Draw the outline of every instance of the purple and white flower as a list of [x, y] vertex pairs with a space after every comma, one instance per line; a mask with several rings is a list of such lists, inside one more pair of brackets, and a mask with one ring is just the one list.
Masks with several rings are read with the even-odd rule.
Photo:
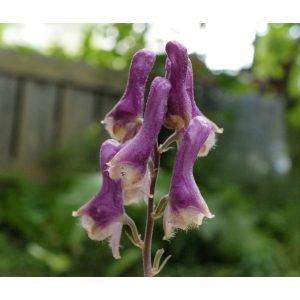
[[114, 140], [107, 140], [102, 145], [100, 151], [100, 167], [103, 179], [101, 188], [97, 194], [88, 202], [75, 212], [73, 212], [73, 216], [77, 217], [81, 217], [81, 222], [83, 227], [87, 232], [90, 239], [101, 241], [111, 236], [111, 244], [113, 256], [117, 259], [120, 258], [119, 249], [121, 234], [123, 225], [123, 221], [125, 214], [123, 204], [123, 196], [122, 192], [121, 181], [115, 181], [110, 178], [107, 169], [107, 164], [111, 159], [121, 148], [121, 144]]
[[163, 220], [165, 234], [164, 239], [170, 238], [174, 229], [179, 228], [184, 230], [193, 225], [200, 225], [204, 217], [211, 218], [215, 217], [211, 213], [200, 192], [193, 176], [193, 165], [198, 155], [199, 149], [203, 146], [209, 135], [213, 130], [212, 123], [205, 118], [198, 115], [197, 117], [193, 118], [189, 126], [185, 131], [176, 156], [170, 188], [167, 198], [167, 205], [164, 214], [164, 222]]
[[180, 142], [184, 129], [188, 127], [190, 120], [197, 116], [202, 116], [212, 123], [213, 129], [205, 142], [199, 150], [198, 156], [201, 157], [206, 156], [216, 143], [216, 133], [222, 133], [223, 129], [220, 128], [214, 123], [204, 116], [204, 115], [199, 109], [196, 104], [194, 96], [193, 75], [192, 63], [188, 56], [186, 48], [181, 43], [174, 41], [172, 41], [167, 44], [166, 49], [168, 57], [166, 61], [166, 77], [169, 78], [172, 85], [168, 101], [168, 110], [166, 115], [166, 119], [164, 123], [165, 127], [177, 130], [178, 134], [178, 145]]
[[186, 86], [187, 67], [188, 57], [187, 49], [182, 45], [176, 41], [172, 41], [167, 43], [166, 48], [167, 55], [166, 66], [166, 76], [170, 81], [171, 85], [171, 89], [169, 94], [168, 103], [168, 107], [166, 115], [164, 122], [164, 126], [169, 129], [173, 129], [178, 130], [182, 128], [187, 127], [191, 119], [191, 102], [187, 93]]
[[142, 198], [146, 199], [150, 196], [150, 186], [151, 176], [149, 167], [149, 163], [151, 156], [153, 150], [165, 116], [168, 95], [170, 90], [170, 84], [167, 79], [160, 77], [156, 77], [153, 81], [150, 90], [144, 116], [144, 121], [140, 129], [135, 137], [127, 142], [123, 147], [113, 158], [109, 163], [109, 172], [110, 176], [113, 180], [117, 180], [121, 179], [124, 192], [124, 200], [126, 204], [128, 203], [135, 202]]
[[188, 59], [188, 64], [186, 82], [186, 89], [191, 101], [192, 109], [192, 118], [196, 117], [197, 116], [201, 116], [205, 118], [210, 122], [212, 123], [213, 129], [210, 133], [207, 139], [200, 149], [198, 155], [200, 157], [208, 156], [207, 155], [211, 149], [215, 146], [217, 137], [216, 136], [217, 132], [218, 134], [223, 133], [223, 129], [218, 127], [216, 124], [204, 116], [204, 115], [200, 110], [196, 104], [196, 102], [194, 96], [193, 78], [193, 74], [192, 63], [190, 59]]
[[102, 122], [111, 137], [123, 143], [135, 136], [135, 135], [141, 126], [143, 121], [142, 117], [144, 101], [144, 95], [146, 83], [150, 72], [155, 62], [155, 54], [149, 50], [143, 49], [135, 53], [132, 59], [126, 90], [120, 100], [106, 116]]

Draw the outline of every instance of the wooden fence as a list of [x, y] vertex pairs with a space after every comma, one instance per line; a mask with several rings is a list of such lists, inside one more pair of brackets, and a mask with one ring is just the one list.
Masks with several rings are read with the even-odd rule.
[[[123, 92], [127, 79], [127, 74], [122, 72], [115, 72], [93, 67], [82, 63], [71, 62], [35, 55], [22, 55], [8, 50], [0, 50], [0, 168], [26, 166], [38, 166], [40, 162], [50, 150], [57, 146], [61, 146], [78, 137], [80, 133], [92, 123], [101, 121], [105, 114], [116, 102]], [[231, 166], [236, 165], [253, 170], [257, 167], [257, 172], [266, 172], [272, 168], [284, 174], [289, 168], [289, 160], [285, 136], [284, 111], [281, 99], [269, 99], [266, 95], [255, 93], [239, 95], [227, 94], [222, 90], [217, 88], [212, 88], [210, 100], [206, 100], [207, 105], [212, 100], [223, 115], [231, 115], [232, 130], [228, 124], [223, 135], [220, 139], [222, 155]], [[208, 99], [205, 95], [201, 96], [197, 88], [201, 86], [195, 77], [195, 86], [197, 98]], [[216, 119], [220, 126], [224, 125]], [[201, 102], [201, 109], [205, 103]]]
[[71, 62], [35, 55], [20, 54], [9, 50], [0, 50], [0, 168], [23, 162], [35, 164], [41, 160], [50, 149], [68, 142], [95, 121], [99, 122], [104, 116], [106, 111], [113, 106], [120, 96], [126, 84], [126, 73], [105, 70], [77, 62]]

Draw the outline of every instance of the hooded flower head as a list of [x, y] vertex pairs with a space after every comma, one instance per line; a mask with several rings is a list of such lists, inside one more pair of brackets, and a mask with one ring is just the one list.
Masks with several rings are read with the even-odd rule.
[[[181, 120], [178, 118], [166, 118], [165, 125], [168, 128], [172, 128], [178, 130], [178, 143], [179, 145], [186, 128], [191, 119], [197, 116], [201, 116], [207, 119], [208, 122], [211, 122], [213, 129], [206, 141], [199, 150], [198, 156], [201, 157], [206, 156], [216, 143], [216, 134], [224, 131], [214, 123], [204, 116], [204, 115], [197, 106], [194, 97], [193, 74], [192, 63], [188, 56], [181, 55], [181, 57], [177, 54], [177, 59], [171, 59], [172, 55], [176, 57], [176, 53], [187, 53], [186, 47], [177, 42], [168, 42], [166, 50], [167, 48], [168, 57], [166, 61], [166, 77], [171, 79], [172, 87], [170, 94], [168, 104], [168, 109], [167, 116], [170, 115], [170, 112], [176, 110], [180, 106], [181, 111], [188, 116], [185, 126], [171, 126], [171, 120]], [[173, 96], [172, 92], [174, 91], [173, 86], [182, 87], [179, 89], [181, 93], [176, 91]], [[180, 63], [176, 61], [180, 59]], [[185, 76], [183, 81], [183, 76]], [[180, 68], [177, 66], [180, 65]]]
[[206, 118], [207, 122], [211, 122], [213, 129], [210, 133], [209, 136], [206, 141], [201, 147], [198, 154], [199, 157], [203, 157], [206, 156], [216, 143], [216, 133], [222, 133], [223, 129], [218, 127], [216, 124], [204, 116], [196, 104], [195, 98], [194, 97], [193, 76], [193, 74], [192, 63], [190, 59], [188, 59], [188, 64], [186, 80], [186, 89], [190, 99], [192, 107], [192, 118], [199, 116]]
[[140, 129], [135, 137], [127, 142], [124, 146], [113, 158], [108, 165], [110, 177], [115, 180], [121, 179], [124, 192], [124, 197], [125, 203], [128, 203], [136, 201], [143, 197], [149, 197], [150, 183], [150, 174], [148, 162], [151, 158], [152, 151], [154, 147], [165, 116], [168, 95], [170, 88], [170, 84], [167, 79], [160, 77], [156, 77], [153, 81], [150, 90], [144, 116], [144, 121]]
[[177, 153], [169, 192], [168, 196], [168, 200], [164, 215], [164, 225], [165, 239], [168, 239], [172, 234], [173, 228], [187, 229], [191, 224], [199, 225], [202, 223], [203, 217], [212, 218], [213, 216], [210, 212], [198, 188], [193, 176], [193, 166], [198, 154], [199, 149], [204, 144], [213, 128], [212, 124], [205, 117], [196, 116], [191, 122], [182, 139], [179, 149]]
[[166, 76], [170, 81], [171, 85], [171, 89], [169, 94], [168, 103], [168, 107], [166, 116], [164, 122], [164, 127], [171, 129], [180, 129], [184, 127], [187, 127], [192, 117], [191, 114], [191, 102], [186, 89], [186, 81], [188, 61], [188, 55], [187, 50], [184, 46], [179, 43], [175, 41], [167, 42], [166, 49], [167, 55], [168, 57], [166, 63]]
[[111, 136], [122, 143], [132, 138], [136, 134], [142, 123], [142, 116], [144, 100], [144, 93], [147, 79], [155, 61], [155, 55], [153, 52], [143, 49], [135, 53], [132, 59], [126, 90], [120, 100], [106, 116], [103, 121], [106, 129]]
[[124, 213], [122, 193], [121, 182], [111, 180], [107, 171], [107, 163], [119, 150], [121, 146], [116, 140], [108, 140], [102, 144], [100, 151], [100, 167], [103, 179], [102, 186], [98, 193], [88, 202], [77, 211], [73, 212], [73, 216], [81, 217], [82, 226], [88, 233], [89, 239], [101, 241], [111, 236], [111, 245], [114, 258], [120, 258], [119, 249], [120, 239], [123, 225], [122, 221]]

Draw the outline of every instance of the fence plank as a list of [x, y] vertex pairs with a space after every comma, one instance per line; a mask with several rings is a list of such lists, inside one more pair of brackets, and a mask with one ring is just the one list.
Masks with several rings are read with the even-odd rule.
[[117, 102], [119, 99], [119, 97], [106, 94], [96, 94], [95, 100], [95, 104], [94, 117], [96, 121], [102, 121], [107, 113], [110, 111]]
[[66, 144], [69, 141], [73, 139], [81, 133], [94, 121], [94, 110], [95, 98], [92, 92], [83, 91], [67, 88], [63, 92], [62, 106], [62, 110], [60, 132], [60, 145]]
[[22, 161], [37, 161], [41, 159], [51, 147], [53, 145], [54, 125], [55, 100], [56, 96], [56, 89], [54, 85], [43, 83], [39, 83], [31, 81], [27, 81], [25, 84], [21, 101], [22, 101], [21, 107], [22, 107], [20, 123], [19, 124], [19, 140], [17, 154], [18, 159]]
[[81, 62], [70, 61], [59, 59], [52, 57], [47, 57], [36, 54], [21, 54], [16, 51], [10, 50], [0, 49], [0, 73], [9, 74], [16, 76], [27, 77], [65, 85], [70, 85], [82, 88], [86, 88], [100, 90], [106, 90], [117, 95], [121, 93], [125, 87], [127, 79], [127, 71], [116, 71], [94, 66]]
[[10, 150], [11, 140], [13, 137], [13, 122], [16, 98], [17, 80], [12, 78], [4, 77], [0, 76], [0, 161], [1, 165], [6, 164], [9, 159], [10, 154]]

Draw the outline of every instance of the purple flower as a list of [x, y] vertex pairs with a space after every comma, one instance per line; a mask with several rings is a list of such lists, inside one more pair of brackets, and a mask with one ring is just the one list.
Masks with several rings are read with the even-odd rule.
[[222, 133], [223, 129], [218, 127], [216, 124], [204, 116], [202, 112], [199, 109], [196, 104], [194, 96], [193, 79], [193, 73], [192, 64], [190, 59], [188, 59], [188, 63], [186, 81], [186, 89], [188, 94], [191, 101], [192, 109], [192, 118], [196, 117], [197, 116], [201, 116], [207, 119], [212, 124], [213, 128], [204, 144], [201, 147], [199, 151], [198, 156], [201, 157], [206, 156], [216, 143], [216, 133]]
[[144, 116], [144, 121], [140, 129], [135, 137], [127, 142], [124, 146], [114, 157], [109, 164], [109, 173], [111, 178], [115, 180], [122, 179], [122, 185], [124, 192], [124, 199], [125, 203], [129, 203], [137, 201], [141, 198], [149, 197], [150, 186], [151, 176], [150, 178], [149, 162], [151, 158], [152, 151], [154, 147], [165, 116], [168, 95], [170, 88], [170, 84], [167, 79], [160, 77], [156, 77], [153, 81], [150, 90]]
[[193, 176], [193, 166], [198, 154], [198, 151], [205, 142], [213, 129], [212, 123], [203, 117], [198, 116], [193, 118], [187, 130], [185, 131], [176, 156], [172, 179], [168, 196], [168, 200], [164, 215], [164, 230], [165, 234], [164, 239], [168, 239], [171, 235], [174, 228], [186, 229], [193, 224], [200, 225], [204, 216], [208, 218], [214, 217], [210, 212], [198, 188]]
[[132, 138], [138, 131], [142, 123], [142, 118], [145, 86], [150, 72], [155, 61], [155, 55], [153, 52], [143, 49], [135, 53], [132, 60], [126, 89], [120, 100], [106, 116], [102, 122], [105, 124], [106, 129], [112, 138], [116, 139], [122, 143]]
[[186, 88], [186, 82], [188, 59], [188, 55], [187, 50], [184, 46], [179, 43], [175, 41], [171, 41], [167, 43], [166, 48], [167, 55], [168, 57], [166, 63], [166, 77], [170, 80], [171, 84], [171, 89], [169, 94], [168, 103], [168, 107], [166, 116], [164, 122], [164, 127], [171, 129], [180, 129], [184, 127], [187, 127], [191, 119], [191, 102], [188, 94]]
[[77, 211], [73, 212], [73, 216], [77, 216], [81, 217], [82, 226], [88, 233], [89, 238], [93, 240], [103, 240], [111, 236], [111, 244], [113, 256], [117, 259], [120, 258], [119, 247], [123, 223], [124, 212], [122, 190], [120, 181], [115, 181], [111, 180], [107, 171], [107, 164], [114, 155], [118, 152], [121, 147], [121, 144], [114, 140], [108, 140], [102, 144], [100, 151], [100, 168], [102, 172], [102, 177], [103, 179], [102, 186], [98, 193], [88, 202]]
[[186, 48], [178, 42], [172, 41], [167, 44], [166, 49], [168, 57], [166, 61], [166, 77], [169, 78], [172, 85], [168, 102], [168, 109], [165, 122], [164, 123], [166, 128], [178, 130], [178, 145], [185, 130], [188, 126], [190, 120], [197, 116], [202, 116], [212, 123], [213, 129], [205, 142], [201, 147], [198, 154], [199, 157], [206, 156], [216, 143], [216, 133], [222, 133], [223, 129], [220, 128], [214, 123], [204, 116], [197, 106], [194, 97], [193, 76], [193, 72], [191, 60], [188, 57]]

